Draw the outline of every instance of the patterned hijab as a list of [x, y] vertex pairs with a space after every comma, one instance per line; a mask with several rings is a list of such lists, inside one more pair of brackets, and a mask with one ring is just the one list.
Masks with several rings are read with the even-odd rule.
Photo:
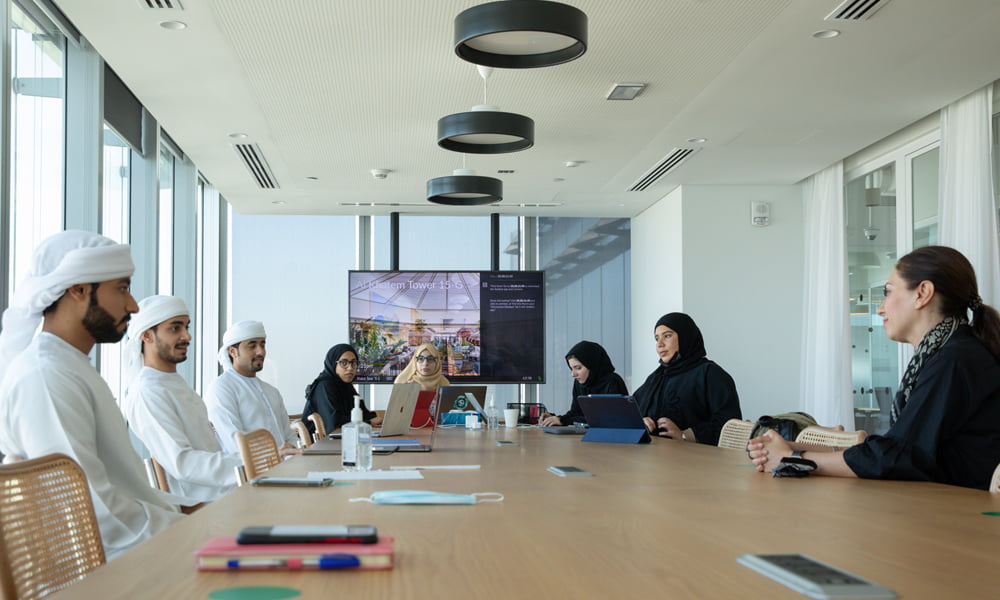
[[[423, 390], [434, 390], [441, 386], [446, 386], [450, 384], [449, 380], [442, 375], [442, 363], [440, 354], [435, 346], [429, 343], [423, 343], [414, 350], [413, 357], [409, 363], [396, 378], [394, 383], [407, 383], [414, 382], [420, 384]], [[417, 369], [418, 362], [417, 356], [426, 351], [437, 358], [434, 371], [428, 375], [421, 374]]]
[[909, 362], [900, 384], [900, 388], [895, 397], [890, 411], [890, 426], [894, 425], [898, 419], [906, 404], [922, 368], [928, 359], [945, 344], [959, 326], [969, 322], [963, 317], [952, 317], [946, 318], [930, 330], [921, 341]]

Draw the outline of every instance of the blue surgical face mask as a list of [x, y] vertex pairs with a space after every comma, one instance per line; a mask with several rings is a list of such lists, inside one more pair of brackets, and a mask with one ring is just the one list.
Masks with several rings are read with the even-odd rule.
[[[504, 498], [502, 494], [494, 493], [456, 494], [421, 490], [385, 490], [376, 492], [367, 498], [351, 498], [350, 502], [371, 502], [377, 504], [392, 504], [396, 505], [409, 504], [441, 505], [448, 504], [475, 504], [479, 502], [501, 502]], [[481, 496], [489, 496], [489, 498], [478, 498]]]

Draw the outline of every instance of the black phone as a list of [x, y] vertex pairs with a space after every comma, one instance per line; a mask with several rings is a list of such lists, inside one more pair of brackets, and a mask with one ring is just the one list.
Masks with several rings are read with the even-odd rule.
[[378, 541], [377, 529], [373, 526], [363, 525], [284, 525], [280, 526], [254, 526], [246, 527], [239, 532], [236, 539], [238, 544], [271, 544], [294, 543], [348, 543], [373, 544]]

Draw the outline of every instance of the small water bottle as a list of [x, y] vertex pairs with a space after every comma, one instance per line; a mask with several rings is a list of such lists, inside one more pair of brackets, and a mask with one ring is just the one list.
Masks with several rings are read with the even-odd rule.
[[360, 406], [361, 396], [355, 396], [355, 405], [351, 413], [351, 421], [342, 427], [342, 466], [345, 471], [370, 471], [372, 466], [372, 430], [370, 425], [363, 420], [363, 414]]
[[493, 397], [491, 394], [485, 411], [487, 423], [487, 428], [490, 430], [495, 430], [499, 428], [499, 414]]

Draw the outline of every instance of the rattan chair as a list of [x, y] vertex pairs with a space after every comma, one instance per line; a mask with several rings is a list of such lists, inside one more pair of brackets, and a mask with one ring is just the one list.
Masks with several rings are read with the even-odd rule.
[[161, 464], [157, 462], [154, 458], [150, 457], [143, 460], [147, 470], [147, 474], [151, 486], [164, 492], [170, 493], [170, 489], [166, 473]]
[[266, 429], [258, 429], [247, 433], [235, 432], [233, 435], [240, 450], [245, 476], [248, 480], [252, 480], [265, 471], [281, 462], [276, 443], [270, 432]]
[[327, 438], [327, 433], [323, 419], [319, 414], [314, 412], [307, 417], [314, 425], [315, 440], [318, 441]]
[[990, 492], [995, 493], [1000, 493], [1000, 465], [998, 465], [993, 474], [989, 489]]
[[724, 424], [720, 434], [718, 447], [722, 448], [742, 450], [746, 450], [754, 425], [753, 421], [748, 421], [737, 419], [731, 419]]
[[30, 600], [42, 598], [71, 584], [105, 563], [105, 554], [85, 474], [75, 461], [63, 454], [53, 454], [0, 467], [0, 591], [5, 600]]
[[840, 431], [826, 428], [809, 426], [802, 430], [796, 438], [796, 443], [826, 446], [840, 449], [856, 445], [864, 441], [868, 434], [864, 430], [852, 431]]
[[313, 444], [313, 439], [306, 425], [300, 420], [296, 420], [291, 423], [291, 427], [296, 433], [301, 443], [301, 447], [307, 448]]

